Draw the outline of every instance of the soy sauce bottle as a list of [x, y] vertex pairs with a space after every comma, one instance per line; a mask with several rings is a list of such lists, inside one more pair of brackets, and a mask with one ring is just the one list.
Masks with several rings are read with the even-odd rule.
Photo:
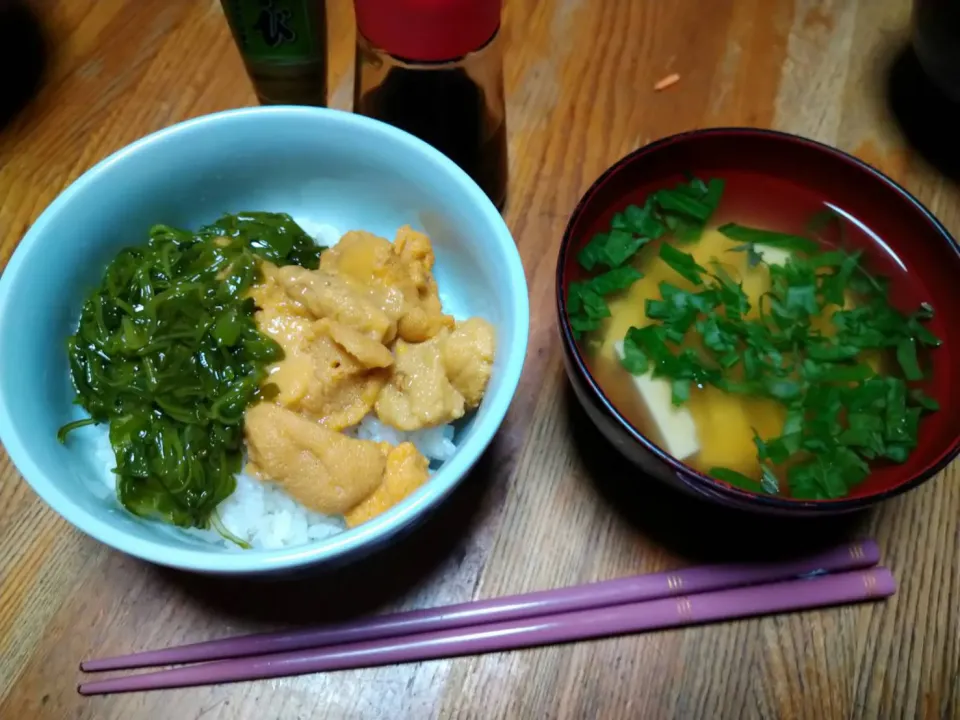
[[325, 106], [327, 92], [326, 17], [324, 0], [221, 0], [223, 9], [260, 103], [265, 105], [280, 104]]
[[507, 145], [500, 31], [500, 0], [354, 0], [358, 31], [354, 96], [354, 111], [393, 125], [416, 136], [437, 148], [460, 166], [479, 185], [498, 208], [504, 207], [507, 191]]

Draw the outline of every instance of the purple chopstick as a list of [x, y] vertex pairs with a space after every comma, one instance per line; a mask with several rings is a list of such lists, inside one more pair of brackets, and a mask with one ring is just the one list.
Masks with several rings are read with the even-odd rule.
[[887, 568], [876, 568], [748, 587], [559, 614], [533, 618], [314, 649], [207, 663], [164, 671], [97, 681], [79, 685], [78, 692], [87, 695], [202, 685], [410, 662], [537, 646], [651, 630], [861, 601], [893, 595], [896, 582]]
[[871, 567], [879, 562], [879, 548], [873, 540], [850, 542], [808, 558], [779, 563], [713, 565], [635, 576], [565, 588], [398, 613], [319, 627], [243, 636], [82, 662], [79, 668], [88, 672], [123, 669], [251, 656], [394, 637], [587, 609], [632, 603], [785, 580], [801, 576]]

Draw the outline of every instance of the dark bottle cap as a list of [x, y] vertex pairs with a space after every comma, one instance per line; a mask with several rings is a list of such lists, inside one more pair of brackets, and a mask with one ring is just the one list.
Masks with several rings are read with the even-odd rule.
[[479, 49], [491, 39], [499, 27], [501, 0], [354, 0], [358, 29], [371, 44], [396, 57], [417, 61], [439, 61], [452, 60]]

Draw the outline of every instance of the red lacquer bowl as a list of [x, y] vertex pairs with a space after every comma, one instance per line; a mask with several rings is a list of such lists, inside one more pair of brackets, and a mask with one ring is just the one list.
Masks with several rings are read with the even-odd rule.
[[[960, 453], [960, 376], [955, 369], [960, 361], [960, 324], [950, 317], [960, 310], [960, 246], [936, 218], [902, 187], [864, 162], [828, 146], [788, 134], [756, 129], [709, 129], [671, 136], [633, 152], [605, 172], [586, 193], [573, 213], [562, 240], [557, 269], [557, 309], [567, 372], [576, 394], [591, 419], [611, 443], [646, 474], [719, 504], [771, 514], [822, 515], [853, 511], [914, 488], [940, 471]], [[750, 493], [705, 475], [676, 460], [628, 423], [591, 375], [567, 321], [566, 296], [569, 283], [580, 278], [576, 254], [595, 233], [608, 229], [613, 214], [631, 203], [641, 203], [651, 191], [682, 180], [686, 171], [701, 177], [722, 177], [728, 182], [717, 221], [737, 219], [754, 224], [768, 216], [781, 231], [800, 232], [812, 213], [829, 205], [853, 221], [847, 242], [864, 250], [866, 266], [891, 278], [891, 300], [904, 311], [914, 310], [921, 301], [931, 302], [937, 312], [929, 327], [944, 343], [931, 353], [932, 377], [923, 388], [938, 401], [942, 409], [922, 419], [918, 445], [906, 463], [880, 466], [847, 497], [835, 500], [804, 501]]]

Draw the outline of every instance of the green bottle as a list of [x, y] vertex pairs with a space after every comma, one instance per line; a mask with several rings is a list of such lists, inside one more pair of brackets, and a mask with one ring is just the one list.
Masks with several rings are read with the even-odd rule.
[[221, 4], [261, 105], [286, 104], [326, 106], [326, 17], [324, 0], [221, 0]]

